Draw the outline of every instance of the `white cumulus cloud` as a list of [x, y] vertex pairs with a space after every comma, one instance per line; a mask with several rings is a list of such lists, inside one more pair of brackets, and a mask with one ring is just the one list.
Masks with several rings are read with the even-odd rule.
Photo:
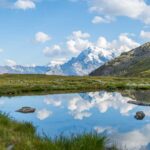
[[88, 48], [89, 47], [93, 47], [103, 48], [108, 50], [112, 50], [116, 53], [121, 54], [122, 52], [126, 52], [130, 50], [139, 46], [140, 44], [138, 43], [129, 36], [133, 34], [123, 33], [122, 33], [117, 37], [118, 38], [111, 41], [109, 41], [104, 37], [100, 36], [97, 40], [98, 41], [94, 42], [90, 41], [90, 35], [91, 34], [80, 31], [74, 31], [70, 37], [68, 38], [67, 45], [68, 50], [73, 54], [78, 54], [82, 51]]
[[90, 34], [85, 32], [83, 32], [79, 30], [80, 31], [74, 31], [70, 37], [68, 38], [67, 45], [68, 50], [73, 53], [76, 54], [80, 53], [81, 51], [87, 48], [91, 45], [90, 41], [88, 39], [90, 36]]
[[114, 17], [123, 16], [129, 17], [129, 18], [142, 21], [143, 22], [146, 24], [150, 24], [150, 5], [147, 4], [145, 0], [91, 0], [93, 1], [87, 0], [89, 2], [90, 6], [90, 11], [93, 12], [98, 13], [98, 14], [106, 16], [106, 15]]
[[127, 34], [123, 33], [119, 35], [117, 39], [114, 40], [109, 42], [105, 37], [99, 37], [97, 41], [96, 46], [102, 48], [113, 50], [115, 50], [116, 53], [120, 53], [129, 51], [130, 50], [139, 46], [140, 44], [135, 41], [128, 36]]
[[95, 16], [92, 21], [93, 24], [108, 23], [109, 23], [113, 21], [114, 19], [108, 16], [103, 17], [99, 16]]
[[[133, 34], [131, 33], [121, 33], [118, 37], [111, 41], [109, 41], [104, 37], [102, 36], [98, 37], [96, 41], [91, 41], [91, 35], [87, 32], [79, 30], [76, 31], [73, 31], [70, 36], [68, 36], [65, 43], [57, 44], [50, 46], [45, 47], [43, 50], [44, 55], [51, 58], [51, 61], [53, 61], [55, 57], [55, 60], [60, 60], [60, 58], [68, 58], [70, 57], [79, 55], [81, 52], [90, 47], [98, 48], [102, 48], [108, 51], [108, 52], [112, 52], [116, 54], [116, 56], [121, 54], [122, 52], [126, 52], [135, 48], [139, 46], [140, 44], [134, 40]], [[54, 61], [54, 63], [57, 63], [59, 61]]]
[[85, 32], [83, 32], [79, 30], [80, 31], [74, 31], [72, 34], [72, 38], [75, 39], [81, 38], [85, 39], [90, 37], [90, 34]]
[[38, 32], [37, 34], [36, 32], [35, 39], [38, 43], [39, 42], [44, 43], [52, 39], [51, 38], [48, 34], [47, 34], [43, 32]]
[[17, 9], [23, 9], [24, 10], [29, 9], [33, 9], [37, 6], [36, 5], [33, 0], [18, 0], [14, 3], [14, 7]]
[[142, 30], [140, 33], [140, 36], [141, 38], [150, 40], [150, 32], [147, 32]]
[[58, 56], [62, 54], [62, 51], [60, 46], [56, 44], [57, 45], [54, 45], [50, 47], [45, 47], [43, 51], [43, 52], [45, 55], [46, 56], [51, 57], [49, 56], [54, 56], [54, 55]]

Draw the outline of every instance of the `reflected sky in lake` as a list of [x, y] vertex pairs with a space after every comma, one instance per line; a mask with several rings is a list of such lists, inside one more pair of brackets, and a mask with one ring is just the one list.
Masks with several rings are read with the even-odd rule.
[[[95, 92], [71, 94], [57, 94], [42, 96], [33, 96], [11, 97], [12, 98], [4, 97], [0, 97], [0, 111], [8, 113], [10, 116], [19, 121], [25, 121], [32, 122], [37, 128], [37, 133], [41, 135], [44, 133], [52, 138], [56, 136], [61, 134], [68, 135], [74, 133], [78, 133], [95, 131], [101, 134], [107, 135], [112, 143], [116, 143], [120, 147], [124, 147], [130, 150], [136, 149], [137, 150], [150, 150], [150, 107], [146, 107], [138, 106], [132, 104], [128, 104], [127, 101], [132, 100], [136, 100], [137, 97], [133, 96], [124, 96], [118, 92], [111, 92], [101, 91], [99, 92]], [[14, 111], [24, 106], [28, 106], [36, 108], [36, 112], [32, 114], [22, 114]], [[147, 115], [143, 120], [139, 121], [133, 118], [137, 111], [143, 111]], [[145, 94], [149, 95], [149, 91]], [[142, 97], [140, 94], [140, 98]]]

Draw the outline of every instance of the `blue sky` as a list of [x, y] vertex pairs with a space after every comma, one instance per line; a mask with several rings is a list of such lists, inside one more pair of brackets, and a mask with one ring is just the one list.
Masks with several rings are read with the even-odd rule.
[[92, 45], [107, 49], [116, 49], [116, 53], [119, 50], [126, 51], [150, 40], [150, 0], [113, 0], [109, 1], [103, 0], [0, 0], [0, 65], [10, 64], [33, 65], [31, 64], [44, 65], [52, 61], [54, 63], [61, 62], [79, 54], [84, 49]]

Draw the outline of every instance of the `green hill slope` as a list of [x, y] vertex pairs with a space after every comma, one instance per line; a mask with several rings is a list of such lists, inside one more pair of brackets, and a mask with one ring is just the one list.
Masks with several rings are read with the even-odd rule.
[[94, 71], [89, 75], [96, 76], [139, 76], [150, 77], [150, 42], [149, 42], [145, 44], [128, 52], [124, 53], [123, 52], [120, 56], [113, 60], [105, 64]]

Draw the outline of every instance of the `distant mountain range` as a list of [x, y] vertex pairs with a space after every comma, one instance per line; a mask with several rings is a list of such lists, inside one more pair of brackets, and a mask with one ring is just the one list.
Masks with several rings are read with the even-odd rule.
[[117, 53], [113, 50], [107, 50], [102, 48], [94, 47], [89, 47], [83, 51], [76, 57], [74, 57], [65, 63], [60, 65], [49, 65], [51, 64], [44, 66], [23, 66], [19, 65], [13, 66], [0, 66], [0, 74], [6, 73], [17, 74], [40, 74], [57, 75], [79, 75], [79, 76], [83, 75], [87, 75], [94, 70], [105, 63], [106, 62], [113, 59], [119, 55], [118, 53]]
[[14, 66], [0, 66], [0, 74], [8, 73], [9, 74], [44, 74], [49, 71], [50, 67], [48, 66], [25, 66], [18, 65]]
[[150, 42], [149, 42], [145, 44], [128, 52], [123, 53], [118, 57], [108, 62], [101, 66], [97, 69], [91, 73], [90, 74], [90, 75], [95, 76], [145, 76], [150, 77]]
[[136, 75], [145, 76], [150, 76], [150, 42], [143, 45], [128, 52], [125, 52], [120, 55], [120, 53], [115, 50], [109, 50], [101, 48], [95, 47], [90, 47], [81, 52], [77, 57], [74, 57], [63, 64], [59, 65], [52, 65], [51, 63], [47, 65], [43, 66], [23, 66], [19, 65], [13, 66], [0, 66], [0, 74], [8, 73], [9, 74], [37, 74], [58, 75], [63, 75], [70, 76], [68, 75], [77, 76], [87, 75], [89, 74], [93, 76], [132, 76]]

